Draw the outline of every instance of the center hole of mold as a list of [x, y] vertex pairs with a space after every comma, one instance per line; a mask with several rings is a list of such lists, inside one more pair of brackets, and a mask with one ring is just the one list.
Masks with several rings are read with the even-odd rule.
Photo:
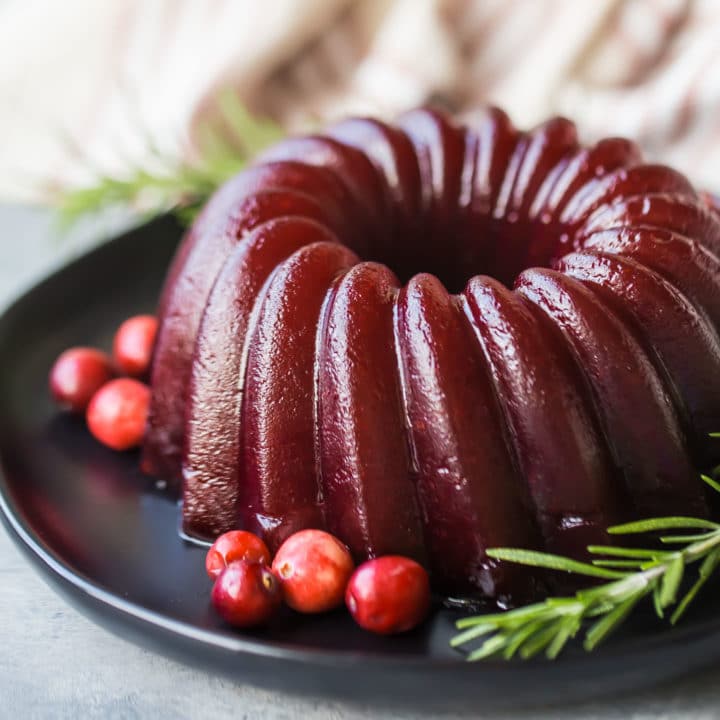
[[477, 275], [489, 275], [512, 289], [516, 278], [523, 270], [533, 267], [552, 267], [556, 259], [568, 252], [569, 234], [567, 228], [546, 218], [533, 219], [512, 214], [505, 218], [498, 219], [480, 212], [469, 210], [443, 225], [427, 223], [416, 232], [402, 232], [390, 240], [375, 257], [367, 258], [388, 264], [403, 284], [418, 273], [429, 273], [437, 276], [450, 293], [460, 293], [471, 278]]

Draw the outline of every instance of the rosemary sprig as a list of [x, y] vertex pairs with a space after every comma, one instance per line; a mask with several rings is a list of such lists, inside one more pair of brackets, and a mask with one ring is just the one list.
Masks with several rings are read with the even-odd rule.
[[[649, 549], [591, 545], [588, 550], [595, 557], [590, 564], [551, 554], [518, 549], [500, 548], [488, 550], [489, 557], [539, 568], [551, 569], [605, 579], [609, 581], [583, 590], [570, 597], [554, 598], [513, 610], [461, 619], [456, 624], [461, 632], [452, 639], [451, 646], [458, 647], [481, 640], [480, 644], [469, 652], [467, 659], [472, 661], [490, 657], [512, 658], [517, 655], [526, 659], [543, 652], [553, 660], [579, 632], [584, 631], [583, 647], [590, 652], [621, 624], [641, 600], [651, 596], [656, 614], [661, 618], [671, 609], [670, 623], [675, 625], [720, 564], [720, 524], [702, 518], [682, 517], [662, 517], [633, 522], [609, 528], [608, 532], [616, 536], [653, 532], [660, 533], [659, 541], [662, 547]], [[699, 563], [697, 580], [681, 598], [680, 590], [687, 566]], [[703, 474], [701, 479], [719, 493], [720, 483]]]
[[203, 125], [199, 130], [198, 157], [192, 161], [168, 157], [159, 152], [151, 142], [147, 143], [147, 167], [133, 167], [120, 177], [96, 172], [94, 181], [86, 186], [56, 193], [56, 203], [60, 224], [66, 227], [87, 216], [113, 208], [133, 209], [151, 217], [172, 210], [185, 222], [190, 222], [215, 189], [243, 168], [260, 151], [283, 136], [281, 128], [269, 120], [256, 118], [249, 114], [233, 92], [224, 92], [218, 98], [219, 118], [214, 122]]

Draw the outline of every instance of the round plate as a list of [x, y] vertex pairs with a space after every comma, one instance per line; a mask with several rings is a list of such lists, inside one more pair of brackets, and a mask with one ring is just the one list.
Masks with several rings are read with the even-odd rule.
[[588, 655], [575, 644], [558, 661], [468, 663], [448, 645], [458, 613], [440, 609], [423, 628], [404, 636], [384, 638], [361, 632], [343, 611], [316, 617], [301, 617], [287, 611], [267, 630], [240, 633], [222, 624], [209, 605], [210, 584], [204, 572], [204, 550], [178, 538], [178, 502], [155, 481], [139, 474], [135, 453], [118, 454], [103, 448], [88, 435], [82, 420], [57, 411], [48, 397], [45, 378], [54, 359], [64, 348], [81, 343], [109, 347], [113, 330], [127, 316], [152, 309], [180, 229], [167, 217], [120, 237], [74, 262], [24, 296], [0, 318], [0, 458], [3, 474], [0, 484], [3, 516], [12, 536], [49, 581], [85, 613], [120, 635], [198, 665], [252, 682], [293, 690], [439, 707], [537, 704], [590, 697], [648, 685], [715, 661], [720, 655], [720, 622], [717, 596], [696, 605], [679, 628], [669, 629], [648, 613], [635, 616], [607, 645]]

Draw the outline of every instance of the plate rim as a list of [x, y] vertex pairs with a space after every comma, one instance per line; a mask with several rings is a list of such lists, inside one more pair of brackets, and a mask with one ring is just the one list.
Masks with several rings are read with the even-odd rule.
[[[397, 654], [357, 650], [329, 650], [254, 638], [238, 633], [232, 636], [209, 630], [151, 609], [126, 599], [83, 575], [67, 563], [33, 531], [16, 502], [4, 468], [4, 458], [0, 456], [0, 516], [11, 538], [37, 568], [49, 574], [51, 580], [63, 590], [73, 590], [79, 597], [83, 614], [88, 616], [85, 608], [112, 609], [124, 623], [135, 622], [141, 626], [159, 630], [186, 641], [201, 643], [204, 648], [229, 652], [239, 656], [273, 659], [294, 664], [298, 663], [344, 670], [371, 663], [375, 669], [402, 671], [432, 670], [464, 674], [482, 675], [481, 665], [491, 677], [521, 675], [523, 671], [542, 669], [543, 673], [566, 672], [568, 667], [587, 668], [604, 662], [611, 663], [619, 658], [639, 661], [671, 644], [679, 644], [710, 634], [720, 635], [720, 611], [713, 617], [680, 627], [666, 628], [666, 632], [653, 632], [614, 648], [603, 648], [591, 653], [582, 652], [571, 657], [564, 655], [553, 661], [537, 658], [522, 663], [491, 659], [476, 663], [467, 662], [460, 650], [457, 657], [433, 657], [425, 655]], [[63, 282], [63, 276], [74, 268], [93, 261], [122, 243], [125, 238], [139, 231], [146, 232], [151, 225], [167, 222], [170, 216], [163, 216], [148, 223], [142, 223], [112, 237], [51, 270], [10, 302], [0, 313], [0, 338], [12, 328], [18, 314], [22, 314], [24, 305], [38, 292], [54, 284]], [[696, 665], [709, 666], [720, 654], [719, 646], [715, 658], [708, 657]], [[90, 616], [91, 621], [107, 630], [105, 624]], [[678, 678], [683, 672], [675, 672], [671, 675]], [[687, 673], [692, 669], [692, 663], [688, 663]], [[178, 533], [178, 542], [183, 542]]]
[[[231, 636], [200, 628], [190, 623], [175, 619], [131, 601], [127, 600], [89, 579], [68, 565], [28, 527], [22, 518], [22, 513], [13, 506], [5, 474], [0, 468], [0, 511], [9, 535], [16, 544], [20, 543], [34, 561], [42, 564], [42, 569], [50, 571], [56, 580], [81, 593], [88, 601], [102, 604], [127, 617], [153, 627], [211, 647], [236, 653], [288, 661], [303, 662], [310, 660], [317, 665], [336, 666], [340, 663], [349, 667], [369, 660], [394, 667], [411, 665], [440, 667], [456, 669], [469, 665], [460, 654], [458, 658], [431, 658], [406, 654], [385, 656], [380, 653], [375, 654], [359, 651], [341, 651], [307, 647], [300, 649], [292, 645], [268, 640], [258, 640], [241, 635]], [[507, 663], [491, 663], [499, 668]], [[178, 543], [183, 541], [178, 534]]]

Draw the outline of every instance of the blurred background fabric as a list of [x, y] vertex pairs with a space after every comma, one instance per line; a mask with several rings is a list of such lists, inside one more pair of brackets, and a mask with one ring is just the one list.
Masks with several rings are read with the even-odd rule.
[[145, 163], [153, 147], [170, 156], [193, 155], [198, 126], [215, 113], [218, 91], [230, 87], [252, 112], [273, 117], [291, 132], [348, 114], [375, 114], [388, 117], [421, 103], [437, 103], [459, 112], [487, 102], [503, 106], [520, 128], [534, 125], [554, 113], [577, 120], [584, 140], [617, 133], [637, 139], [651, 158], [677, 166], [700, 186], [720, 188], [720, 2], [709, 0], [199, 0], [0, 0], [0, 199], [42, 200], [47, 188], [74, 186], [88, 182], [94, 172], [115, 173]]

